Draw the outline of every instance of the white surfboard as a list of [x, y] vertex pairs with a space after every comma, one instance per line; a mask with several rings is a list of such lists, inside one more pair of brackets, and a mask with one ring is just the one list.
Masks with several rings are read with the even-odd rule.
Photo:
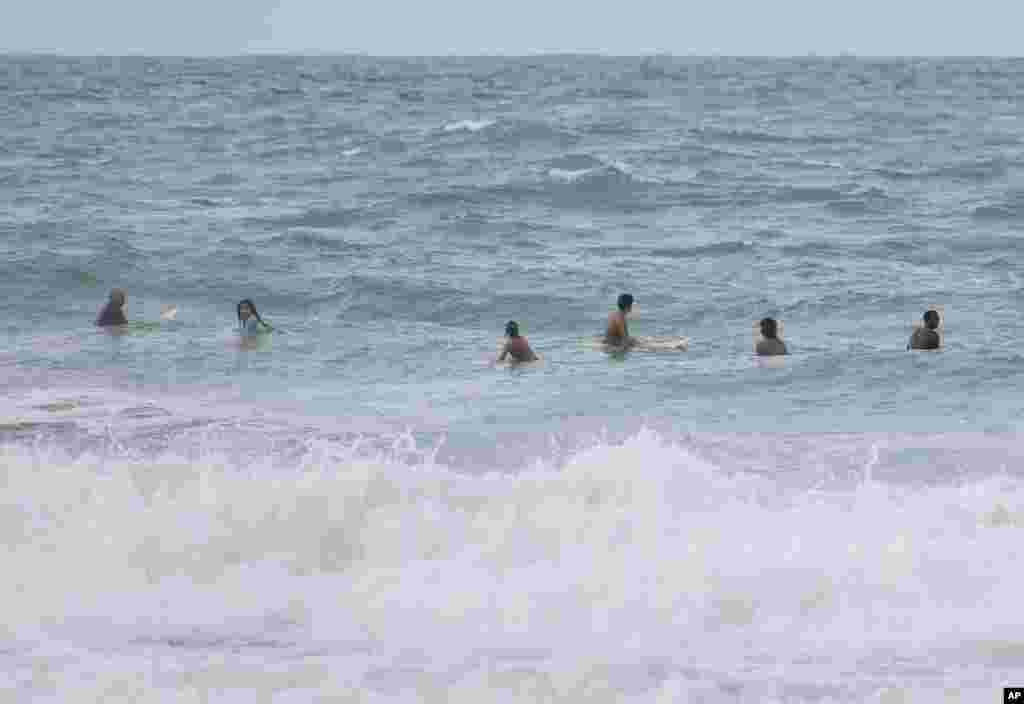
[[688, 338], [681, 336], [664, 336], [660, 337], [640, 337], [636, 338], [635, 348], [643, 350], [658, 351], [675, 352], [688, 350]]
[[[657, 352], [683, 352], [688, 350], [688, 338], [684, 336], [639, 336], [631, 338], [633, 343], [628, 349], [632, 351]], [[618, 346], [606, 343], [603, 335], [591, 339], [592, 345], [600, 350], [616, 350]]]

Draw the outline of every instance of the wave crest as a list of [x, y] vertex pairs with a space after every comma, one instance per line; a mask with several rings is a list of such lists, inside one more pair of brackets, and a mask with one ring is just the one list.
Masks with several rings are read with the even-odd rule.
[[[698, 647], [711, 671], [732, 672], [737, 659], [770, 655], [771, 667], [799, 668], [808, 640], [827, 646], [830, 658], [815, 676], [840, 679], [849, 667], [884, 667], [894, 657], [929, 663], [944, 650], [982, 663], [1024, 627], [1018, 604], [1016, 537], [1024, 525], [1024, 485], [1010, 477], [908, 491], [875, 480], [885, 461], [877, 443], [842, 450], [862, 478], [846, 492], [823, 487], [780, 496], [778, 484], [701, 457], [646, 430], [620, 445], [599, 445], [575, 453], [561, 469], [538, 467], [513, 475], [458, 475], [426, 456], [413, 468], [389, 455], [361, 456], [354, 446], [319, 446], [289, 473], [257, 463], [242, 471], [227, 471], [214, 456], [191, 461], [170, 456], [144, 461], [39, 454], [40, 450], [0, 448], [5, 477], [0, 494], [7, 578], [0, 585], [6, 643], [17, 648], [46, 632], [78, 655], [98, 647], [119, 653], [156, 644], [185, 651], [214, 648], [248, 652], [323, 652], [351, 689], [369, 686], [382, 670], [399, 681], [412, 653], [429, 653], [431, 664], [472, 677], [492, 663], [531, 659], [534, 673], [558, 679], [602, 662], [624, 663], [656, 690], [671, 671], [688, 666], [690, 647]], [[371, 650], [382, 666], [368, 669], [359, 653]], [[444, 681], [439, 692], [459, 685]]]

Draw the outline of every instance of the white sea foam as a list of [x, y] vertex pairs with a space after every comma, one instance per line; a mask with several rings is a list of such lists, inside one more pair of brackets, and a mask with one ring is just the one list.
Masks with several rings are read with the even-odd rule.
[[595, 172], [595, 169], [585, 168], [587, 169], [574, 169], [576, 170], [553, 168], [548, 171], [549, 176], [554, 180], [563, 181], [571, 183], [575, 182]]
[[445, 132], [449, 132], [464, 131], [477, 132], [487, 128], [496, 124], [496, 120], [483, 119], [481, 120], [463, 120], [445, 124], [441, 129]]
[[[560, 162], [570, 166], [553, 166], [547, 170], [547, 176], [554, 181], [572, 184], [578, 184], [591, 181], [618, 183], [664, 183], [661, 179], [651, 176], [637, 174], [633, 168], [624, 162], [618, 161], [607, 161], [590, 158], [565, 159]], [[588, 164], [574, 169], [574, 164]]]
[[8, 446], [0, 451], [0, 521], [5, 579], [0, 581], [1, 671], [28, 701], [97, 701], [105, 691], [117, 701], [253, 701], [253, 693], [280, 692], [280, 702], [333, 694], [357, 701], [775, 701], [915, 701], [921, 693], [957, 689], [960, 702], [1024, 672], [1024, 614], [1019, 610], [1020, 546], [1024, 531], [1024, 488], [1017, 479], [990, 479], [967, 486], [908, 490], [869, 482], [852, 491], [779, 496], [775, 484], [708, 463], [646, 431], [618, 447], [600, 446], [578, 454], [561, 469], [539, 466], [515, 475], [464, 476], [426, 460], [416, 467], [386, 456], [357, 460], [350, 448], [322, 445], [290, 473], [257, 465], [242, 473], [214, 455], [194, 464], [169, 455], [145, 462], [78, 458]]

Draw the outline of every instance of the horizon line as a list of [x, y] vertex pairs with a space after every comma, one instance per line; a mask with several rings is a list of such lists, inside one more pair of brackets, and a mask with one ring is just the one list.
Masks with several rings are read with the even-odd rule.
[[324, 51], [310, 50], [294, 51], [258, 50], [235, 53], [149, 53], [136, 51], [84, 53], [42, 50], [13, 51], [0, 49], [0, 57], [62, 58], [78, 59], [99, 58], [196, 59], [287, 58], [355, 58], [378, 59], [488, 59], [583, 58], [633, 59], [642, 58], [699, 59], [773, 59], [778, 60], [801, 59], [855, 59], [878, 60], [935, 59], [992, 59], [1011, 60], [1024, 59], [1024, 55], [998, 54], [863, 54], [847, 51], [832, 54], [812, 52], [797, 54], [676, 53], [668, 51], [653, 51], [624, 54], [596, 51], [541, 51], [522, 53], [503, 53], [379, 54], [363, 51]]

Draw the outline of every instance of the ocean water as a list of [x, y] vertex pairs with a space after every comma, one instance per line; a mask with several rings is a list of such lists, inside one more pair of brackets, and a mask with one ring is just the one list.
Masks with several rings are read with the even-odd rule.
[[[0, 415], [0, 702], [314, 702], [996, 702], [1003, 686], [1024, 685], [1024, 616], [1019, 607], [1024, 508], [1019, 432], [1024, 416], [1020, 244], [1024, 215], [1024, 60], [980, 59], [477, 58], [257, 57], [230, 59], [5, 57], [0, 58]], [[610, 355], [590, 344], [621, 291], [636, 296], [635, 334], [689, 337], [688, 352]], [[520, 368], [492, 365], [505, 321], [515, 318], [544, 361]], [[781, 320], [791, 356], [770, 365], [752, 356], [752, 322], [768, 314]], [[253, 347], [239, 345], [233, 316], [239, 299], [250, 297], [277, 331]], [[944, 350], [907, 353], [911, 327], [929, 305], [943, 307]], [[128, 290], [127, 334], [98, 331], [91, 323], [114, 285]], [[166, 304], [178, 306], [175, 320], [157, 322]]]

